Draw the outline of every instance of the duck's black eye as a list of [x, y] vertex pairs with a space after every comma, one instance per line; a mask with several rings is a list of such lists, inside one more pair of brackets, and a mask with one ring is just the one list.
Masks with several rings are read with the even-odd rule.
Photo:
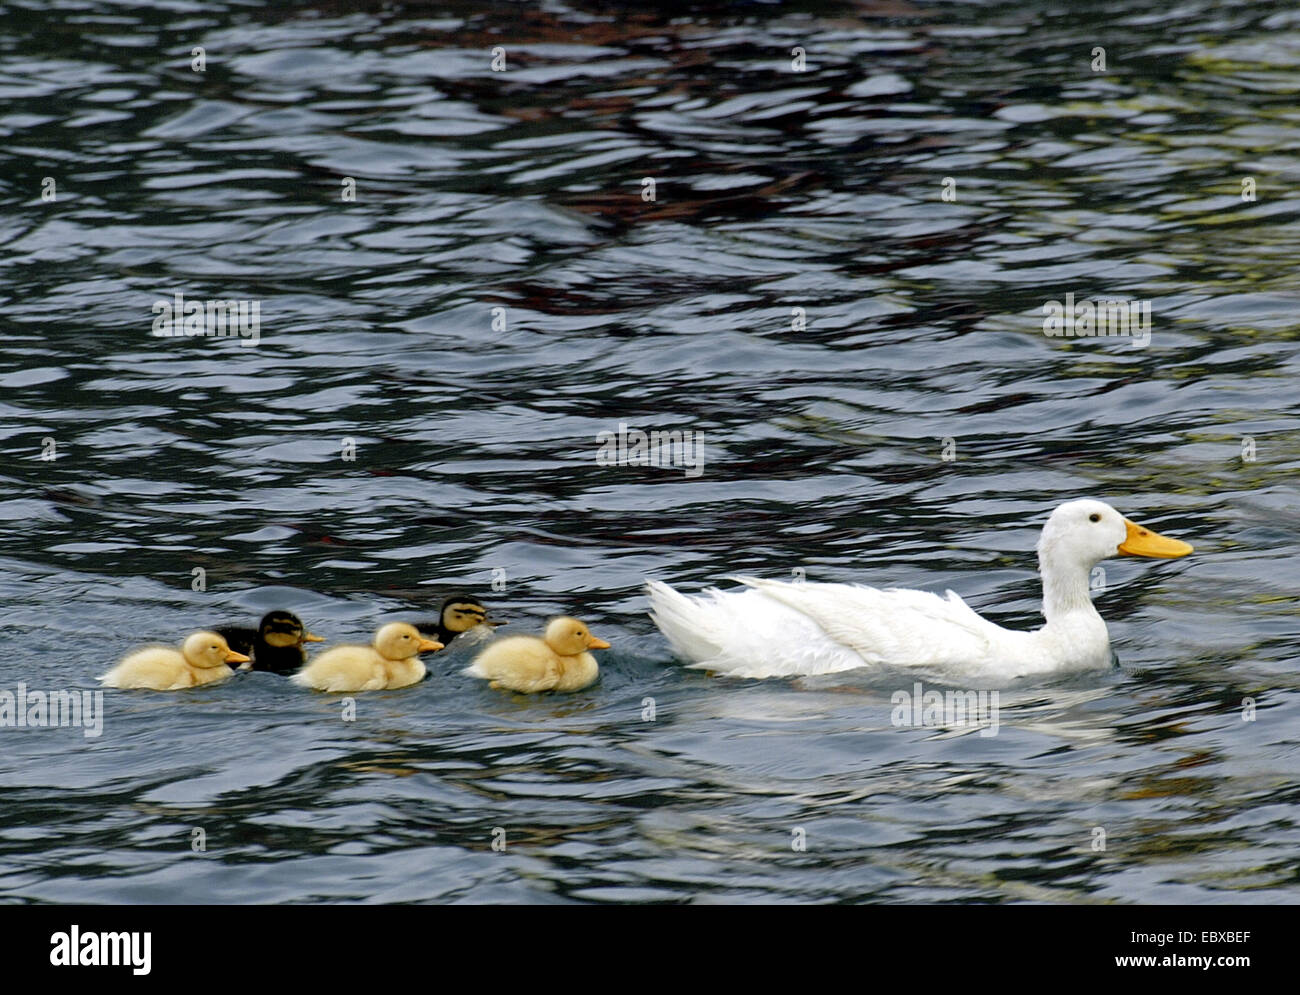
[[1094, 513], [1089, 516], [1089, 520], [1094, 523], [1100, 521], [1101, 517], [1099, 513]]

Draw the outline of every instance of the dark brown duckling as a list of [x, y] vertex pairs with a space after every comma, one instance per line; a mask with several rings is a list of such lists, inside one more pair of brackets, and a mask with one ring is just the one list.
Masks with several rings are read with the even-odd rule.
[[232, 650], [252, 657], [252, 663], [243, 668], [285, 675], [297, 672], [306, 663], [305, 642], [324, 642], [323, 638], [307, 631], [298, 617], [289, 611], [271, 611], [263, 617], [257, 629], [234, 626], [219, 627], [213, 630], [224, 637]]

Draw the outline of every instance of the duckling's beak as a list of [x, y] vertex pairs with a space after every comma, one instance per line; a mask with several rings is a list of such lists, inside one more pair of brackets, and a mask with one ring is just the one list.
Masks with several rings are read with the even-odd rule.
[[325, 637], [322, 637], [309, 632], [304, 632], [302, 639], [305, 642], [322, 642], [326, 641]]
[[605, 649], [611, 647], [611, 643], [593, 636], [589, 636], [587, 645], [588, 649]]
[[480, 623], [494, 628], [497, 627], [508, 624], [508, 622], [501, 620], [485, 620], [484, 622]]
[[1126, 538], [1116, 549], [1120, 554], [1155, 558], [1175, 558], [1185, 556], [1193, 551], [1193, 547], [1188, 543], [1163, 536], [1124, 518], [1127, 533]]
[[445, 647], [443, 644], [434, 640], [422, 639], [417, 648], [417, 652], [428, 652], [441, 650]]
[[250, 657], [232, 650], [228, 650], [225, 658], [225, 662], [230, 663], [241, 663], [250, 662]]

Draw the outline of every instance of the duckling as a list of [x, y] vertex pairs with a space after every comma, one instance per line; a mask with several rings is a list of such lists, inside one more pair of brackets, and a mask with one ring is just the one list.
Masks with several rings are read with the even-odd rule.
[[324, 642], [323, 638], [307, 631], [298, 617], [289, 611], [271, 611], [262, 618], [257, 629], [234, 626], [223, 626], [213, 630], [225, 638], [232, 649], [244, 654], [251, 654], [251, 663], [240, 668], [288, 675], [300, 669], [306, 662], [305, 642]]
[[225, 638], [214, 632], [202, 631], [193, 634], [186, 639], [180, 650], [161, 646], [146, 647], [125, 657], [112, 669], [98, 678], [105, 686], [126, 689], [176, 690], [216, 682], [232, 676], [234, 672], [227, 664], [248, 661], [249, 657], [230, 649]]
[[582, 622], [570, 617], [559, 617], [548, 623], [543, 636], [514, 636], [496, 642], [480, 653], [463, 673], [490, 681], [490, 687], [529, 693], [545, 691], [577, 691], [594, 683], [599, 675], [598, 663], [588, 650], [610, 648], [610, 643], [593, 636]]
[[290, 679], [301, 686], [329, 692], [348, 692], [400, 688], [414, 684], [423, 679], [427, 671], [417, 654], [442, 649], [444, 644], [423, 638], [414, 626], [404, 623], [392, 623], [379, 628], [371, 646], [345, 645], [333, 648], [318, 655]]
[[435, 622], [418, 622], [414, 623], [422, 634], [446, 645], [465, 633], [462, 642], [477, 642], [491, 634], [491, 629], [507, 623], [488, 619], [487, 610], [475, 599], [462, 595], [454, 595], [444, 600], [439, 610], [439, 620]]

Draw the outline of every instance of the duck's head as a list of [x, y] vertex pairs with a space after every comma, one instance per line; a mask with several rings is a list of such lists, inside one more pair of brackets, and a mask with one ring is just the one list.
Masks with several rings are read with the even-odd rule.
[[593, 637], [585, 624], [571, 617], [559, 617], [548, 623], [543, 639], [549, 647], [561, 656], [575, 656], [592, 649], [600, 649], [609, 648], [611, 644], [604, 640]]
[[489, 619], [487, 609], [474, 599], [465, 596], [455, 595], [443, 601], [440, 611], [440, 627], [445, 632], [456, 634], [465, 632], [478, 625], [498, 626], [506, 623]]
[[249, 657], [231, 650], [223, 637], [213, 632], [203, 631], [192, 634], [186, 639], [182, 647], [182, 654], [188, 663], [201, 669], [208, 669], [222, 666], [227, 664], [249, 662]]
[[1156, 558], [1177, 558], [1192, 552], [1193, 547], [1186, 542], [1165, 537], [1125, 518], [1110, 505], [1096, 500], [1077, 500], [1062, 504], [1054, 510], [1044, 527], [1038, 545], [1039, 562], [1044, 568], [1050, 563], [1076, 563], [1085, 568], [1090, 568], [1101, 560], [1119, 555], [1129, 555]]
[[443, 644], [436, 641], [424, 638], [414, 626], [404, 623], [392, 623], [382, 627], [377, 631], [373, 644], [375, 650], [382, 656], [390, 660], [400, 660], [412, 657], [422, 652], [434, 651], [443, 649]]
[[272, 611], [264, 616], [259, 625], [259, 634], [263, 642], [274, 647], [289, 647], [299, 645], [305, 642], [323, 642], [324, 639], [307, 631], [298, 617], [291, 612], [283, 611]]

